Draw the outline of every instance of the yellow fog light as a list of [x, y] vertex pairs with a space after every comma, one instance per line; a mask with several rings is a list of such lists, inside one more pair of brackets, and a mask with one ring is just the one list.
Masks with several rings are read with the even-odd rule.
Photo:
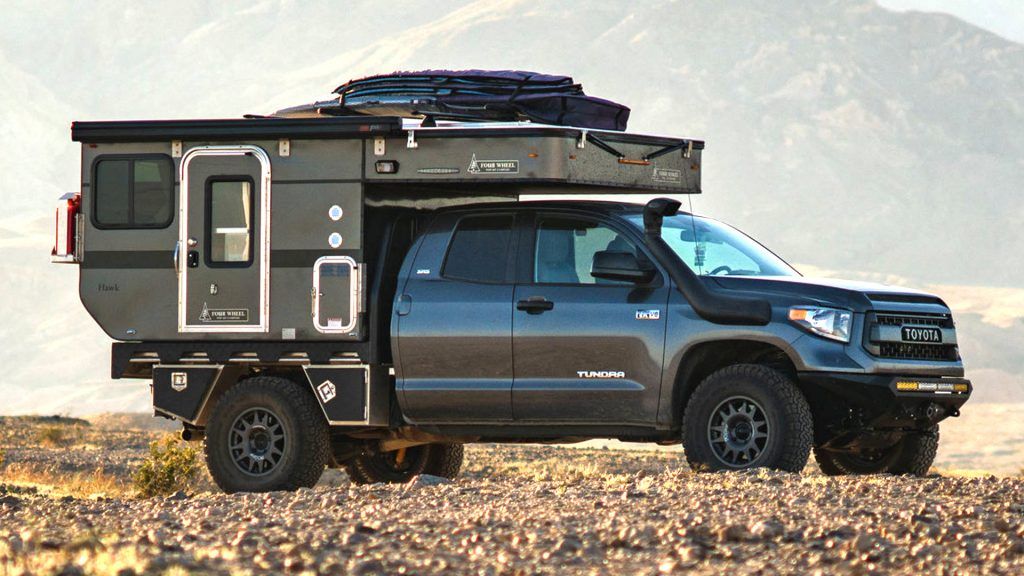
[[916, 382], [904, 381], [900, 381], [896, 383], [897, 390], [902, 391], [917, 391], [919, 388], [919, 384]]
[[965, 383], [958, 383], [954, 385], [954, 390], [957, 392], [965, 392], [969, 391], [969, 385]]

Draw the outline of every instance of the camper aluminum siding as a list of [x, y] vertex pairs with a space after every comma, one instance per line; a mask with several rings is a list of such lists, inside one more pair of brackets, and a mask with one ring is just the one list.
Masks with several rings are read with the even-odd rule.
[[[171, 342], [203, 352], [200, 342], [218, 341], [280, 343], [353, 342], [352, 353], [364, 358], [367, 324], [351, 312], [366, 311], [363, 220], [368, 198], [412, 205], [442, 205], [459, 196], [461, 202], [534, 193], [699, 193], [702, 142], [529, 124], [448, 124], [427, 128], [390, 117], [83, 122], [72, 124], [73, 139], [82, 143], [82, 236], [80, 296], [87, 310], [112, 339], [137, 342]], [[124, 185], [98, 204], [95, 190], [98, 171]], [[153, 199], [163, 193], [157, 173], [168, 170], [166, 206], [153, 210]], [[225, 227], [219, 224], [219, 206], [244, 206]], [[326, 294], [337, 312], [317, 312], [319, 296], [332, 289], [344, 294]], [[234, 257], [219, 262], [212, 254], [232, 251]], [[151, 210], [138, 222], [137, 204]], [[388, 163], [398, 171], [382, 174]]]

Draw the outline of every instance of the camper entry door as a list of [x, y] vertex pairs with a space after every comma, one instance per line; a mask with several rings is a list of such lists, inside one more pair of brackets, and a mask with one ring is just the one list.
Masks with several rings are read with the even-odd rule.
[[209, 146], [192, 148], [181, 161], [180, 236], [176, 252], [179, 272], [179, 331], [217, 333], [267, 332], [269, 327], [269, 245], [270, 163], [265, 151], [255, 146]]

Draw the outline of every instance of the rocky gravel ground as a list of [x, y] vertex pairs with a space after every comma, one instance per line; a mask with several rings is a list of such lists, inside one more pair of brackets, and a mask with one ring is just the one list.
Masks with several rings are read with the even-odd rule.
[[[894, 477], [827, 478], [809, 466], [802, 475], [763, 471], [696, 475], [686, 470], [678, 453], [485, 445], [468, 447], [465, 474], [455, 481], [423, 476], [408, 485], [354, 486], [338, 471], [330, 471], [317, 489], [288, 493], [225, 495], [209, 491], [208, 480], [200, 480], [195, 491], [144, 501], [127, 495], [65, 495], [59, 488], [14, 482], [0, 468], [0, 574], [198, 574], [600, 574], [717, 573], [862, 574], [1024, 573], [1024, 478]], [[123, 442], [108, 450], [80, 450], [73, 447], [17, 449], [7, 437], [8, 467], [48, 452], [51, 460], [69, 459], [71, 467], [99, 466], [106, 470], [131, 469], [153, 432], [124, 432]], [[84, 442], [97, 431], [84, 431]]]

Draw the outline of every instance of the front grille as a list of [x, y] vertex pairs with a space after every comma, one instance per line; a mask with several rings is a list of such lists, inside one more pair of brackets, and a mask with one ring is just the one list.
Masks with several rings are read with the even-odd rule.
[[898, 326], [909, 325], [920, 325], [951, 328], [953, 327], [952, 318], [948, 315], [922, 315], [918, 314], [912, 315], [887, 314], [875, 313], [875, 322], [880, 325]]
[[939, 345], [883, 342], [879, 344], [879, 357], [893, 359], [920, 360], [951, 361], [958, 360], [957, 345]]
[[[877, 358], [941, 362], [954, 362], [960, 359], [955, 337], [949, 333], [955, 327], [950, 314], [936, 314], [873, 312], [867, 315], [867, 328], [864, 339], [864, 345], [868, 352]], [[904, 326], [928, 326], [943, 329], [949, 338], [946, 342], [940, 344], [928, 343], [902, 342], [901, 330], [892, 330]]]

